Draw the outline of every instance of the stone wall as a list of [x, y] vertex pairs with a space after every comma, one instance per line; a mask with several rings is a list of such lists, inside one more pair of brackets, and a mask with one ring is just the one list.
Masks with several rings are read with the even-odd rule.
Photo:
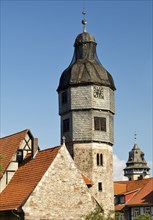
[[[91, 188], [90, 187], [90, 191], [94, 198], [97, 200], [100, 205], [102, 205], [107, 214], [109, 210], [113, 210], [114, 208], [114, 203], [113, 176], [113, 166], [112, 151], [112, 147], [105, 144], [92, 143], [90, 144], [74, 144], [74, 160], [79, 170], [80, 170], [91, 180], [93, 184]], [[97, 163], [97, 154], [102, 154], [103, 156], [103, 165], [98, 167]], [[98, 183], [102, 182], [102, 191], [98, 191]]]
[[92, 210], [95, 206], [95, 201], [90, 194], [86, 185], [80, 173], [76, 167], [74, 163], [65, 146], [62, 146], [56, 157], [47, 171], [37, 186], [32, 193], [27, 201], [23, 207], [25, 214], [25, 220], [69, 220], [79, 220], [84, 219], [84, 216]]

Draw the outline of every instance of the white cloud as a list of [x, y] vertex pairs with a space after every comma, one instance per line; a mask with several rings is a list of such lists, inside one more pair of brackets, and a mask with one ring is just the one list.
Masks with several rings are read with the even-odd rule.
[[4, 135], [1, 131], [0, 134], [0, 138], [4, 137]]
[[[113, 180], [116, 181], [128, 180], [128, 178], [124, 177], [124, 173], [123, 170], [126, 166], [126, 161], [122, 160], [121, 159], [116, 156], [118, 155], [113, 155]], [[153, 161], [148, 161], [147, 164], [150, 169], [150, 176], [153, 176]]]
[[127, 180], [127, 179], [128, 178], [124, 177], [123, 170], [126, 166], [126, 161], [122, 160], [121, 160], [116, 156], [118, 155], [113, 155], [113, 175], [114, 173], [113, 177], [114, 181]]
[[148, 161], [148, 163], [147, 163], [149, 168], [153, 168], [153, 161]]
[[149, 170], [150, 174], [151, 178], [153, 175], [153, 161], [148, 161], [147, 164], [150, 169], [150, 172]]

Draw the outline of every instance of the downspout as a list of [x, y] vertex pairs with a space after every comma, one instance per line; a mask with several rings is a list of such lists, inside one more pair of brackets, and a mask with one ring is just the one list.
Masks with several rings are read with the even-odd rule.
[[14, 210], [11, 210], [12, 214], [18, 218], [20, 220], [21, 220], [20, 215], [17, 214], [12, 211]]

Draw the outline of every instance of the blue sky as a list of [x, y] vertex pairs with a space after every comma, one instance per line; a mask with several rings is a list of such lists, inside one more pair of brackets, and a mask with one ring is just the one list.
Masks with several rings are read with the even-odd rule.
[[60, 76], [63, 70], [67, 68], [71, 61], [74, 49], [73, 45], [76, 37], [83, 29], [81, 22], [82, 18], [82, 10], [85, 6], [87, 13], [87, 31], [94, 36], [97, 42], [97, 52], [99, 59], [103, 65], [112, 75], [117, 89], [115, 93], [116, 112], [115, 117], [115, 137], [114, 152], [121, 161], [127, 161], [128, 157], [128, 153], [134, 145], [134, 134], [137, 133], [137, 143], [144, 153], [147, 161], [153, 160], [152, 141], [152, 45], [152, 29], [153, 23], [152, 8], [152, 1], [54, 1], [3, 1], [1, 3], [1, 95], [0, 99], [1, 107], [1, 135], [4, 136], [29, 128], [33, 134], [39, 138], [39, 144], [41, 149], [56, 146], [60, 144], [60, 122], [58, 114], [58, 98], [56, 90], [58, 86]]

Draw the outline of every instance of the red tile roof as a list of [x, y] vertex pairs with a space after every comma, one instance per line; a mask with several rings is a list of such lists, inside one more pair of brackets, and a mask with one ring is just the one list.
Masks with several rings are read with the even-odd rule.
[[124, 194], [126, 197], [128, 193], [133, 193], [133, 196], [129, 197], [129, 200], [124, 203], [126, 204], [119, 204], [115, 205], [115, 210], [119, 210], [118, 211], [122, 210], [125, 206], [129, 206], [134, 205], [134, 206], [139, 205], [153, 205], [153, 178], [148, 178], [146, 179], [140, 180], [126, 181], [122, 181], [114, 182], [114, 194], [117, 195]]
[[0, 155], [2, 155], [2, 160], [0, 162], [2, 166], [2, 171], [0, 173], [0, 178], [5, 171], [6, 170], [13, 155], [17, 150], [18, 149], [21, 142], [24, 138], [27, 132], [31, 132], [27, 129], [26, 130], [19, 132], [15, 134], [11, 135], [1, 138], [0, 139]]
[[119, 205], [115, 205], [115, 211], [122, 211], [124, 209], [125, 205], [123, 204], [117, 204]]
[[[1, 192], [0, 197], [0, 210], [11, 210], [19, 208], [24, 202], [28, 197], [34, 189], [56, 156], [61, 146], [57, 147], [48, 149], [40, 151], [39, 150], [34, 159], [33, 157], [32, 159], [31, 154], [28, 154], [18, 169], [9, 183], [3, 191]], [[0, 139], [0, 153], [3, 157], [3, 160], [1, 160], [2, 167], [3, 169], [1, 175], [4, 173], [8, 166], [11, 160], [13, 155], [15, 154], [19, 147], [21, 142], [25, 137], [28, 132], [32, 137], [31, 131], [27, 129], [25, 130], [17, 133]], [[87, 176], [81, 174], [84, 180], [87, 185], [91, 185], [92, 184], [91, 180], [89, 180]]]
[[85, 183], [87, 184], [85, 185], [92, 185], [92, 183], [90, 179], [88, 177], [83, 174], [81, 174]]
[[151, 205], [149, 204], [153, 205], [153, 178], [149, 178], [148, 180], [149, 180], [143, 188], [141, 188], [139, 192], [126, 204], [129, 205], [136, 205], [140, 204], [143, 205], [147, 204]]
[[150, 178], [146, 178], [148, 179], [137, 180], [127, 181], [115, 181], [114, 184], [114, 194], [122, 194], [133, 191], [134, 190], [143, 188], [150, 180]]
[[114, 182], [114, 192], [115, 196], [117, 194], [124, 194], [126, 191], [126, 183], [122, 183]]
[[4, 189], [0, 195], [0, 210], [11, 210], [19, 208], [21, 205], [27, 198], [34, 189], [38, 183], [41, 179], [45, 172], [48, 168], [56, 156], [60, 148], [60, 146], [58, 147], [52, 148], [45, 150], [39, 151], [35, 157], [35, 158], [30, 160], [26, 163], [19, 167], [19, 168], [16, 172], [6, 188]]

